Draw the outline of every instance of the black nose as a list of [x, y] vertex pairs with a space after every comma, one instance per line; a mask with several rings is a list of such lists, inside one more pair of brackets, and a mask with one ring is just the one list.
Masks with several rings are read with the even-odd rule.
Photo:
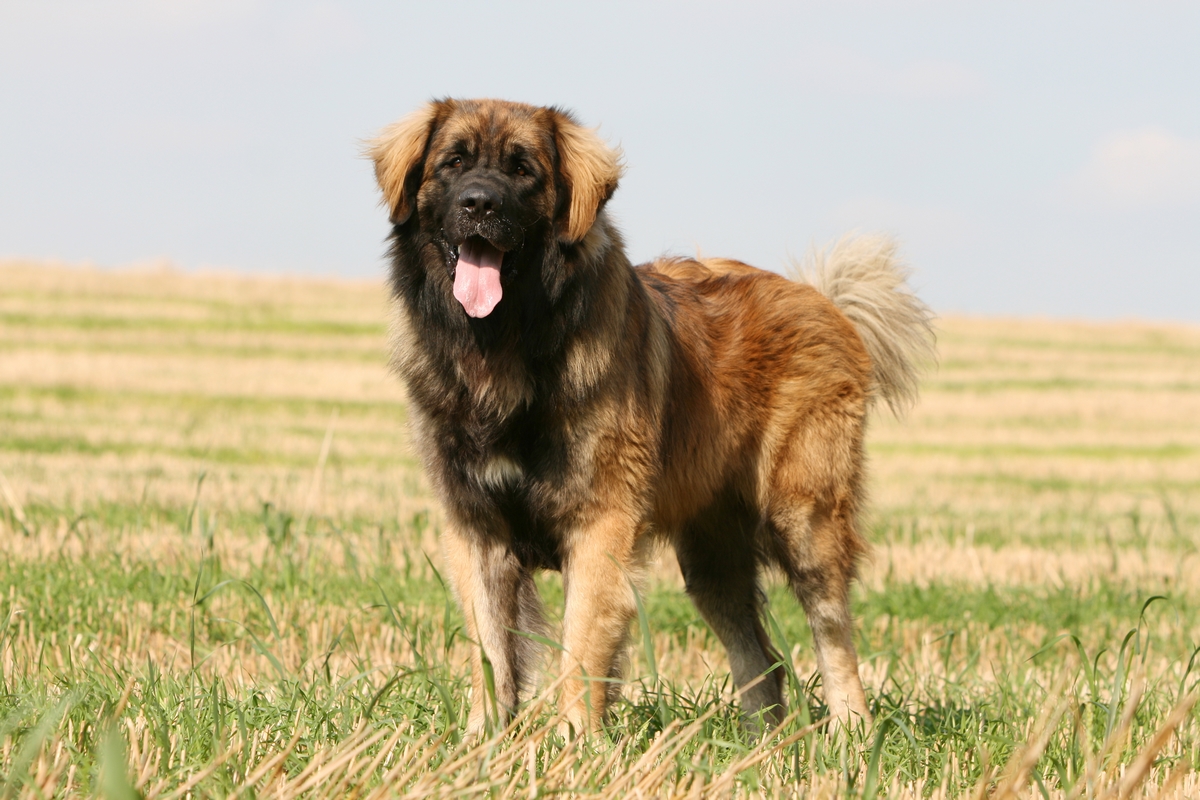
[[470, 214], [478, 216], [486, 216], [491, 215], [500, 210], [502, 205], [502, 199], [498, 192], [485, 185], [479, 184], [474, 184], [464, 189], [458, 196], [458, 204]]

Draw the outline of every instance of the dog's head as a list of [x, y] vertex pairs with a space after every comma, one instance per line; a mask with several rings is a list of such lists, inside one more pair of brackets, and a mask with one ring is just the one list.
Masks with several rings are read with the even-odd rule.
[[618, 153], [562, 110], [491, 100], [446, 100], [433, 101], [389, 128], [371, 143], [369, 153], [393, 223], [401, 233], [412, 225], [440, 248], [453, 277], [454, 295], [471, 317], [487, 317], [501, 300], [506, 276], [514, 271], [529, 246], [571, 246], [584, 240], [616, 187], [622, 171]]

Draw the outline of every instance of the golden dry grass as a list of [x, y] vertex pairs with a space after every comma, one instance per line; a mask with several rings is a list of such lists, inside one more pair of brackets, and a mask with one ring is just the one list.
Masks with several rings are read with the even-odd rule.
[[[188, 727], [158, 739], [144, 676], [149, 663], [169, 680], [219, 688], [232, 708], [253, 695], [281, 704], [286, 687], [328, 686], [329, 697], [378, 692], [444, 646], [447, 676], [461, 676], [469, 645], [455, 636], [435, 574], [438, 512], [406, 438], [403, 391], [386, 369], [386, 302], [380, 283], [111, 270], [0, 262], [0, 553], [10, 576], [40, 576], [0, 587], [0, 676], [50, 709], [76, 676], [110, 676], [116, 697], [96, 709], [117, 721], [135, 785], [146, 797], [221, 794], [252, 786], [259, 796], [344, 796], [351, 790], [435, 795], [580, 790], [617, 795], [779, 793], [795, 777], [788, 744], [770, 739], [713, 762], [721, 771], [678, 772], [678, 760], [713, 760], [712, 731], [681, 712], [670, 731], [650, 740], [630, 735], [607, 746], [552, 744], [554, 718], [547, 709], [531, 706], [519, 735], [460, 747], [396, 705], [383, 728], [355, 722], [333, 737], [302, 718], [286, 730], [234, 728], [198, 764]], [[870, 435], [873, 556], [864, 569], [859, 605], [867, 693], [918, 720], [944, 707], [969, 715], [994, 702], [994, 688], [1027, 687], [1029, 706], [1058, 716], [1011, 719], [1021, 736], [999, 762], [968, 748], [954, 751], [942, 774], [881, 773], [886, 796], [955, 796], [977, 785], [1003, 797], [1010, 777], [1024, 797], [1034, 790], [1019, 743], [1036, 747], [1043, 727], [1053, 749], [1091, 729], [1086, 707], [1134, 709], [1124, 730], [1115, 719], [1109, 738], [1077, 745], [1091, 789], [1039, 771], [1048, 795], [1101, 797], [1144, 766], [1147, 796], [1186, 797], [1200, 794], [1195, 711], [1170, 716], [1189, 683], [1187, 656], [1200, 637], [1200, 429], [1200, 329], [1188, 326], [951, 318], [939, 322], [941, 364], [906, 421], [878, 414]], [[723, 652], [678, 596], [678, 570], [667, 560], [646, 587], [655, 664], [636, 646], [629, 674], [642, 681], [655, 670], [689, 697], [730, 698]], [[64, 710], [65, 726], [53, 727], [25, 758], [31, 727], [0, 728], [0, 766], [23, 764], [22, 795], [68, 796], [104, 785], [81, 742], [96, 742]], [[816, 668], [797, 610], [775, 590], [771, 598], [800, 681]], [[808, 797], [847, 796], [853, 764], [870, 758], [870, 736], [845, 769], [803, 771]], [[1109, 698], [1100, 690], [1124, 670], [1121, 636], [1134, 626], [1145, 645], [1136, 660], [1148, 688], [1140, 706], [1135, 681]], [[793, 730], [813, 763], [839, 758], [798, 720]], [[628, 688], [633, 718], [655, 690], [644, 683]], [[1137, 616], [1138, 606], [1157, 593], [1173, 610]], [[542, 583], [553, 609], [562, 588], [550, 577]]]

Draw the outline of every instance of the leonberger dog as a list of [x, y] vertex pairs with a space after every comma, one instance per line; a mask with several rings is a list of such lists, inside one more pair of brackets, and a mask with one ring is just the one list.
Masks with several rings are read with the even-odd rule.
[[405, 383], [413, 437], [446, 516], [440, 542], [473, 649], [470, 730], [510, 718], [533, 683], [544, 624], [534, 571], [561, 570], [565, 595], [561, 711], [575, 731], [596, 730], [617, 694], [625, 644], [636, 609], [636, 578], [659, 542], [674, 548], [689, 597], [726, 648], [744, 714], [772, 725], [784, 716], [782, 659], [764, 629], [759, 573], [772, 566], [784, 574], [809, 619], [828, 708], [844, 721], [870, 720], [853, 642], [849, 589], [865, 545], [859, 529], [864, 499], [864, 427], [873, 401], [880, 397], [899, 409], [914, 397], [919, 364], [932, 348], [929, 311], [908, 289], [892, 243], [879, 237], [845, 240], [819, 260], [816, 279], [796, 281], [728, 259], [665, 258], [634, 267], [605, 208], [623, 172], [620, 154], [564, 110], [501, 101], [444, 99], [428, 103], [372, 139], [368, 149], [391, 220], [394, 368]]

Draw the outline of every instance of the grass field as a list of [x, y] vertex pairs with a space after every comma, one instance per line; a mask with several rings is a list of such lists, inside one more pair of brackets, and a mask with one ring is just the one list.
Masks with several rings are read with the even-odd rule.
[[[0, 274], [0, 797], [167, 797], [521, 796], [562, 793], [620, 797], [806, 794], [812, 797], [1200, 797], [1200, 716], [1193, 706], [1200, 676], [1200, 329], [1180, 326], [950, 318], [939, 323], [941, 364], [909, 419], [874, 418], [870, 438], [873, 555], [854, 596], [862, 674], [876, 719], [873, 729], [834, 733], [816, 725], [825, 714], [804, 616], [776, 580], [769, 591], [773, 635], [789, 657], [793, 715], [776, 735], [752, 741], [737, 726], [724, 653], [681, 593], [677, 567], [665, 556], [646, 584], [622, 703], [605, 735], [565, 742], [556, 732], [553, 703], [531, 702], [511, 730], [480, 741], [464, 740], [468, 642], [441, 578], [436, 539], [440, 516], [407, 440], [403, 391], [386, 370], [386, 303], [380, 284], [87, 270], [4, 262]], [[540, 584], [552, 614], [561, 608], [561, 582], [547, 575]]]

